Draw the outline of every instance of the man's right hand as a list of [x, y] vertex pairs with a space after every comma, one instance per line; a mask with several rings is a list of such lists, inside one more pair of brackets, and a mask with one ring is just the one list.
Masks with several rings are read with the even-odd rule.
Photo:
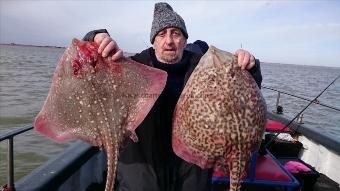
[[116, 42], [106, 33], [97, 33], [94, 38], [94, 42], [98, 44], [99, 45], [98, 52], [98, 53], [102, 55], [102, 57], [106, 57], [110, 56], [113, 61], [115, 61], [119, 59], [123, 56], [123, 52], [118, 46]]

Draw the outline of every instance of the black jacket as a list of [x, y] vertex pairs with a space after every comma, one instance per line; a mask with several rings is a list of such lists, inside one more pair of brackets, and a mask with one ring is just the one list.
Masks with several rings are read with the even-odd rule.
[[[210, 169], [204, 170], [197, 166], [186, 162], [175, 155], [172, 149], [171, 142], [171, 136], [172, 126], [171, 122], [174, 105], [168, 102], [174, 99], [177, 100], [184, 85], [183, 84], [175, 99], [169, 98], [167, 94], [166, 87], [147, 116], [136, 130], [136, 133], [139, 139], [138, 143], [129, 142], [127, 147], [121, 152], [118, 165], [117, 181], [119, 190], [123, 191], [127, 190], [132, 191], [206, 191], [210, 190], [212, 172]], [[194, 69], [201, 57], [201, 56], [185, 50], [184, 54], [187, 59], [184, 77], [184, 84]], [[155, 68], [151, 56], [154, 52], [153, 47], [131, 57], [133, 60]]]
[[[177, 157], [172, 150], [171, 143], [172, 120], [173, 106], [169, 106], [166, 96], [166, 91], [164, 90], [151, 110], [136, 131], [139, 140], [136, 144], [130, 140], [128, 144], [120, 154], [118, 164], [116, 186], [116, 190], [123, 191], [206, 191], [211, 190], [211, 183], [212, 169], [203, 169], [193, 164], [191, 164]], [[183, 83], [181, 89], [176, 96], [175, 100], [176, 102], [185, 84], [198, 63], [202, 55], [185, 50], [183, 56], [186, 60], [186, 67], [183, 75]], [[131, 57], [133, 60], [152, 67], [155, 67], [152, 57], [154, 53], [153, 47]], [[257, 61], [256, 66], [249, 71], [260, 86], [262, 79], [261, 72], [259, 68], [259, 62]], [[93, 40], [94, 34], [91, 38], [83, 38], [86, 40]]]

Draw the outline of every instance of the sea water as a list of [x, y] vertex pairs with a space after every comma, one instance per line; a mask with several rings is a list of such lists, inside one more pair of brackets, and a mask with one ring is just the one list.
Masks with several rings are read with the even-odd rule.
[[[32, 124], [34, 118], [41, 108], [49, 90], [53, 73], [61, 56], [65, 50], [64, 48], [0, 45], [0, 134], [7, 132], [16, 127], [22, 126], [26, 124]], [[263, 78], [263, 86], [269, 87], [302, 97], [309, 99], [314, 99], [336, 76], [340, 74], [340, 68], [336, 68], [317, 66], [293, 65], [286, 64], [262, 63], [261, 67]], [[26, 175], [34, 169], [49, 159], [55, 156], [72, 143], [57, 144], [33, 131], [29, 131], [14, 138], [15, 176], [16, 180]], [[320, 132], [333, 137], [340, 138], [340, 112], [332, 109], [315, 104], [312, 104], [304, 113], [304, 118], [305, 126], [316, 129]], [[309, 103], [305, 101], [289, 96], [281, 94], [280, 99], [280, 104], [284, 110], [284, 116], [291, 119]], [[340, 109], [340, 78], [324, 92], [318, 100], [321, 103], [335, 107]], [[0, 142], [0, 186], [5, 184], [6, 180], [6, 152], [7, 141]], [[262, 88], [262, 92], [267, 102], [268, 110], [275, 110], [277, 92]]]

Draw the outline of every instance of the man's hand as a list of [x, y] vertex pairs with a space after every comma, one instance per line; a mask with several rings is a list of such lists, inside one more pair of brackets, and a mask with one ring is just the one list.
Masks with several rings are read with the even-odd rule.
[[98, 53], [102, 55], [102, 57], [106, 57], [111, 56], [111, 58], [114, 62], [115, 61], [119, 59], [123, 56], [123, 52], [118, 46], [116, 42], [106, 33], [97, 33], [94, 38], [94, 42], [98, 44], [99, 45], [98, 52]]
[[255, 66], [255, 59], [253, 55], [252, 55], [247, 51], [242, 49], [238, 49], [235, 53], [234, 55], [237, 56], [238, 60], [238, 65], [243, 69], [248, 69], [248, 70]]

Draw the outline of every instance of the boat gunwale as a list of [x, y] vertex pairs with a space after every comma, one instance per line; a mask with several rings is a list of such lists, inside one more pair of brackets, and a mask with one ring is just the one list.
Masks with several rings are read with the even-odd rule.
[[[338, 154], [340, 154], [340, 141], [335, 138], [331, 136], [327, 136], [325, 133], [321, 132], [316, 129], [312, 128], [309, 128], [302, 124], [296, 123], [298, 122], [293, 122], [289, 127], [290, 129], [299, 133], [308, 138], [322, 145]], [[283, 116], [279, 114], [276, 114], [269, 112], [267, 114], [268, 119], [272, 119], [280, 122], [284, 124], [288, 124], [289, 120]]]

